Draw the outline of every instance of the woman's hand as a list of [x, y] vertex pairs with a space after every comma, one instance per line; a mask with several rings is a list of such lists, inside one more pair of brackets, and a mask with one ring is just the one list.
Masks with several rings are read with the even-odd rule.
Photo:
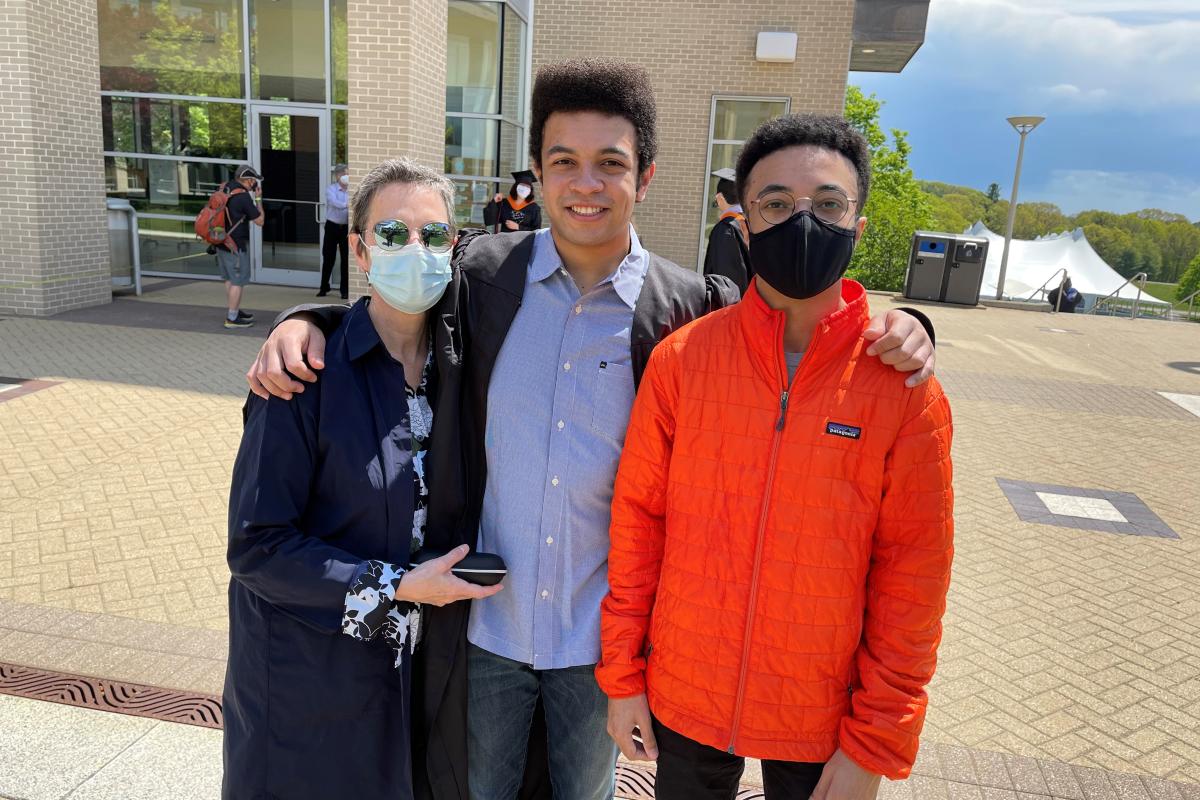
[[493, 202], [498, 204], [503, 201], [505, 195], [498, 193], [493, 197]]
[[451, 573], [451, 569], [468, 554], [470, 547], [462, 545], [443, 556], [426, 562], [405, 573], [402, 578], [396, 594], [396, 600], [432, 605], [440, 607], [453, 602], [487, 598], [501, 591], [502, 585], [480, 586], [462, 580]]
[[506, 220], [505, 225], [508, 230], [519, 230], [519, 224], [511, 220]]

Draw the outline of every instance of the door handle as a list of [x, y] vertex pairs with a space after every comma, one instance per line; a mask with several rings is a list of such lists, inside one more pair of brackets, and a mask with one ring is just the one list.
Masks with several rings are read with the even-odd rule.
[[314, 212], [315, 220], [318, 224], [322, 223], [322, 210], [325, 204], [323, 203], [318, 203], [314, 205]]

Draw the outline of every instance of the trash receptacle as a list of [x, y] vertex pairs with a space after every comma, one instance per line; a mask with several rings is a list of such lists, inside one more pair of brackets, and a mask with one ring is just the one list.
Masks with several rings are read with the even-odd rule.
[[112, 286], [117, 287], [133, 287], [138, 296], [142, 294], [138, 226], [136, 211], [128, 201], [117, 198], [108, 198], [106, 204]]
[[906, 298], [977, 306], [983, 278], [988, 246], [986, 239], [934, 232], [919, 231], [914, 234], [904, 292]]

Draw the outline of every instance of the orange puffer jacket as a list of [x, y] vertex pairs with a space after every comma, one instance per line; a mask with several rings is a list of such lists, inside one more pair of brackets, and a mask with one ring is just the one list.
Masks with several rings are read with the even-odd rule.
[[914, 760], [927, 702], [924, 687], [933, 676], [952, 559], [951, 415], [947, 400], [936, 380], [908, 390], [904, 375], [864, 354], [868, 307], [862, 286], [843, 281], [844, 307], [821, 322], [789, 388], [782, 351], [784, 314], [770, 310], [752, 286], [741, 303], [698, 320], [667, 338], [652, 354], [634, 407], [614, 492], [609, 569], [610, 592], [603, 604], [600, 686], [612, 698], [647, 694], [652, 712], [667, 727], [705, 745], [754, 758], [808, 762], [827, 761], [838, 747], [867, 770], [894, 779], [907, 776]]

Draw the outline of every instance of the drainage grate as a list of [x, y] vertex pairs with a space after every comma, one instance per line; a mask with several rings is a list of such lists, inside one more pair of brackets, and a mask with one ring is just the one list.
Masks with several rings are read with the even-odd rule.
[[[656, 774], [653, 766], [620, 762], [616, 769], [616, 782], [615, 797], [627, 800], [653, 800]], [[762, 789], [743, 787], [736, 796], [736, 800], [763, 800], [764, 794]]]
[[224, 724], [220, 698], [211, 695], [154, 687], [90, 677], [53, 672], [0, 662], [0, 693], [80, 707], [121, 713], [165, 721], [218, 729]]

